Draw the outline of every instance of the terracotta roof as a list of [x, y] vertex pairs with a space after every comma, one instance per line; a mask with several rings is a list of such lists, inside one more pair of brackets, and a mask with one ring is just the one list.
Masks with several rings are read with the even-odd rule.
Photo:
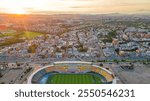
[[150, 38], [150, 34], [147, 34], [143, 37], [146, 38]]

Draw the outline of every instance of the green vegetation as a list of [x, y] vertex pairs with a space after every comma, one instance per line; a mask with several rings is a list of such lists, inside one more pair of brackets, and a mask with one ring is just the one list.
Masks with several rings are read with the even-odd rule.
[[29, 68], [27, 68], [24, 72], [25, 74], [29, 73], [32, 69], [31, 67]]
[[105, 39], [101, 40], [105, 43], [107, 42], [111, 43], [113, 40], [113, 38], [116, 38], [116, 29], [115, 31], [109, 32]]
[[29, 40], [34, 38], [40, 35], [42, 35], [42, 33], [35, 32], [25, 31], [24, 31], [22, 35], [19, 36], [22, 37], [23, 37]]
[[4, 42], [0, 42], [0, 47], [7, 46], [18, 43], [23, 42], [24, 42], [24, 40], [13, 37], [14, 38], [12, 38], [9, 40], [5, 40]]
[[13, 36], [15, 35], [16, 31], [14, 30], [6, 30], [4, 31], [0, 31], [0, 37]]
[[112, 62], [118, 63], [121, 62], [139, 62], [144, 63], [142, 62], [149, 63], [150, 63], [150, 60], [145, 60], [147, 59], [143, 60], [132, 60], [128, 59], [124, 60], [126, 59], [122, 60], [117, 60], [113, 59], [115, 60], [103, 60], [91, 61], [92, 62], [105, 62], [103, 63]]
[[0, 73], [0, 78], [3, 76], [1, 72]]
[[0, 84], [5, 84], [5, 82], [1, 82]]
[[113, 21], [111, 21], [104, 23], [106, 24], [119, 25], [124, 25], [130, 27], [134, 27], [139, 28], [142, 24], [144, 27], [148, 27], [146, 25], [150, 23], [150, 21], [149, 21], [145, 19], [137, 19], [139, 20], [131, 21], [115, 21], [117, 20]]
[[39, 45], [32, 44], [34, 45], [29, 46], [28, 51], [30, 53], [35, 53], [38, 46]]
[[88, 50], [88, 48], [87, 47], [83, 47], [83, 44], [80, 43], [77, 47], [78, 51], [81, 52], [87, 52]]
[[116, 38], [116, 30], [108, 33], [108, 37], [115, 38]]
[[7, 33], [3, 34], [0, 34], [0, 37], [12, 36], [14, 36], [14, 33]]
[[108, 38], [110, 37], [107, 38], [102, 40], [105, 44], [107, 42], [110, 43], [112, 42], [112, 38]]
[[87, 52], [88, 50], [88, 48], [78, 48], [78, 51], [81, 52]]
[[101, 84], [102, 82], [101, 83], [101, 78], [98, 76], [96, 76], [92, 74], [54, 74], [54, 75], [49, 77], [47, 83], [48, 84]]
[[103, 67], [103, 64], [101, 62], [100, 67]]
[[7, 46], [18, 43], [23, 42], [26, 40], [30, 40], [40, 35], [44, 35], [42, 33], [34, 32], [25, 31], [23, 32], [9, 33], [4, 34], [0, 34], [0, 37], [13, 36], [11, 38], [2, 42], [0, 42], [0, 47]]

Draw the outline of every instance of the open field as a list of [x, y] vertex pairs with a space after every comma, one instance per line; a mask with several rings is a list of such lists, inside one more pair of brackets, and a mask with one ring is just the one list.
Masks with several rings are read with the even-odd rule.
[[32, 39], [40, 35], [42, 35], [42, 33], [35, 32], [25, 31], [24, 31], [22, 35], [19, 36], [21, 37], [25, 37], [27, 39]]
[[54, 75], [49, 77], [47, 81], [47, 84], [101, 84], [102, 82], [101, 83], [101, 78], [95, 75], [90, 74], [86, 73], [87, 74], [54, 74]]
[[3, 37], [10, 36], [14, 36], [14, 33], [6, 33], [4, 34], [0, 34], [0, 38]]
[[0, 37], [1, 38], [2, 37], [13, 36], [17, 33], [16, 32], [15, 30], [7, 30], [3, 31], [0, 31], [1, 32]]
[[0, 38], [8, 36], [11, 36], [11, 38], [2, 42], [0, 42], [0, 46], [7, 46], [18, 43], [23, 42], [26, 40], [31, 40], [36, 37], [40, 35], [42, 35], [42, 33], [35, 32], [25, 31], [24, 31], [22, 32], [10, 33], [0, 34]]

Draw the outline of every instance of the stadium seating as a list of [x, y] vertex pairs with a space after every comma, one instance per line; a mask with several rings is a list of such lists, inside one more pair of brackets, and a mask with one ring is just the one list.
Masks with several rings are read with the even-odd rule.
[[[114, 78], [114, 76], [110, 71], [106, 70], [105, 69], [98, 66], [83, 64], [77, 63], [77, 64], [76, 66], [74, 62], [72, 67], [69, 62], [69, 65], [68, 66], [68, 64], [65, 64], [61, 66], [60, 64], [54, 65], [49, 66], [41, 68], [41, 69], [34, 73], [29, 81], [29, 83], [37, 84], [41, 82], [43, 83], [45, 82], [44, 79], [45, 80], [49, 77], [47, 76], [52, 76], [53, 74], [60, 73], [81, 73], [79, 74], [84, 73], [93, 73], [93, 75], [96, 75], [101, 77], [103, 82], [109, 84], [111, 84], [113, 82]], [[43, 78], [44, 80], [42, 81]]]

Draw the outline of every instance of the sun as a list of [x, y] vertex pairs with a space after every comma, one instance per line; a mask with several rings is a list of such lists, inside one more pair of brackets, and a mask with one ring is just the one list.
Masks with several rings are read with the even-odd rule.
[[12, 9], [8, 12], [11, 14], [27, 14], [27, 12], [23, 9], [18, 9], [20, 8], [16, 9]]

